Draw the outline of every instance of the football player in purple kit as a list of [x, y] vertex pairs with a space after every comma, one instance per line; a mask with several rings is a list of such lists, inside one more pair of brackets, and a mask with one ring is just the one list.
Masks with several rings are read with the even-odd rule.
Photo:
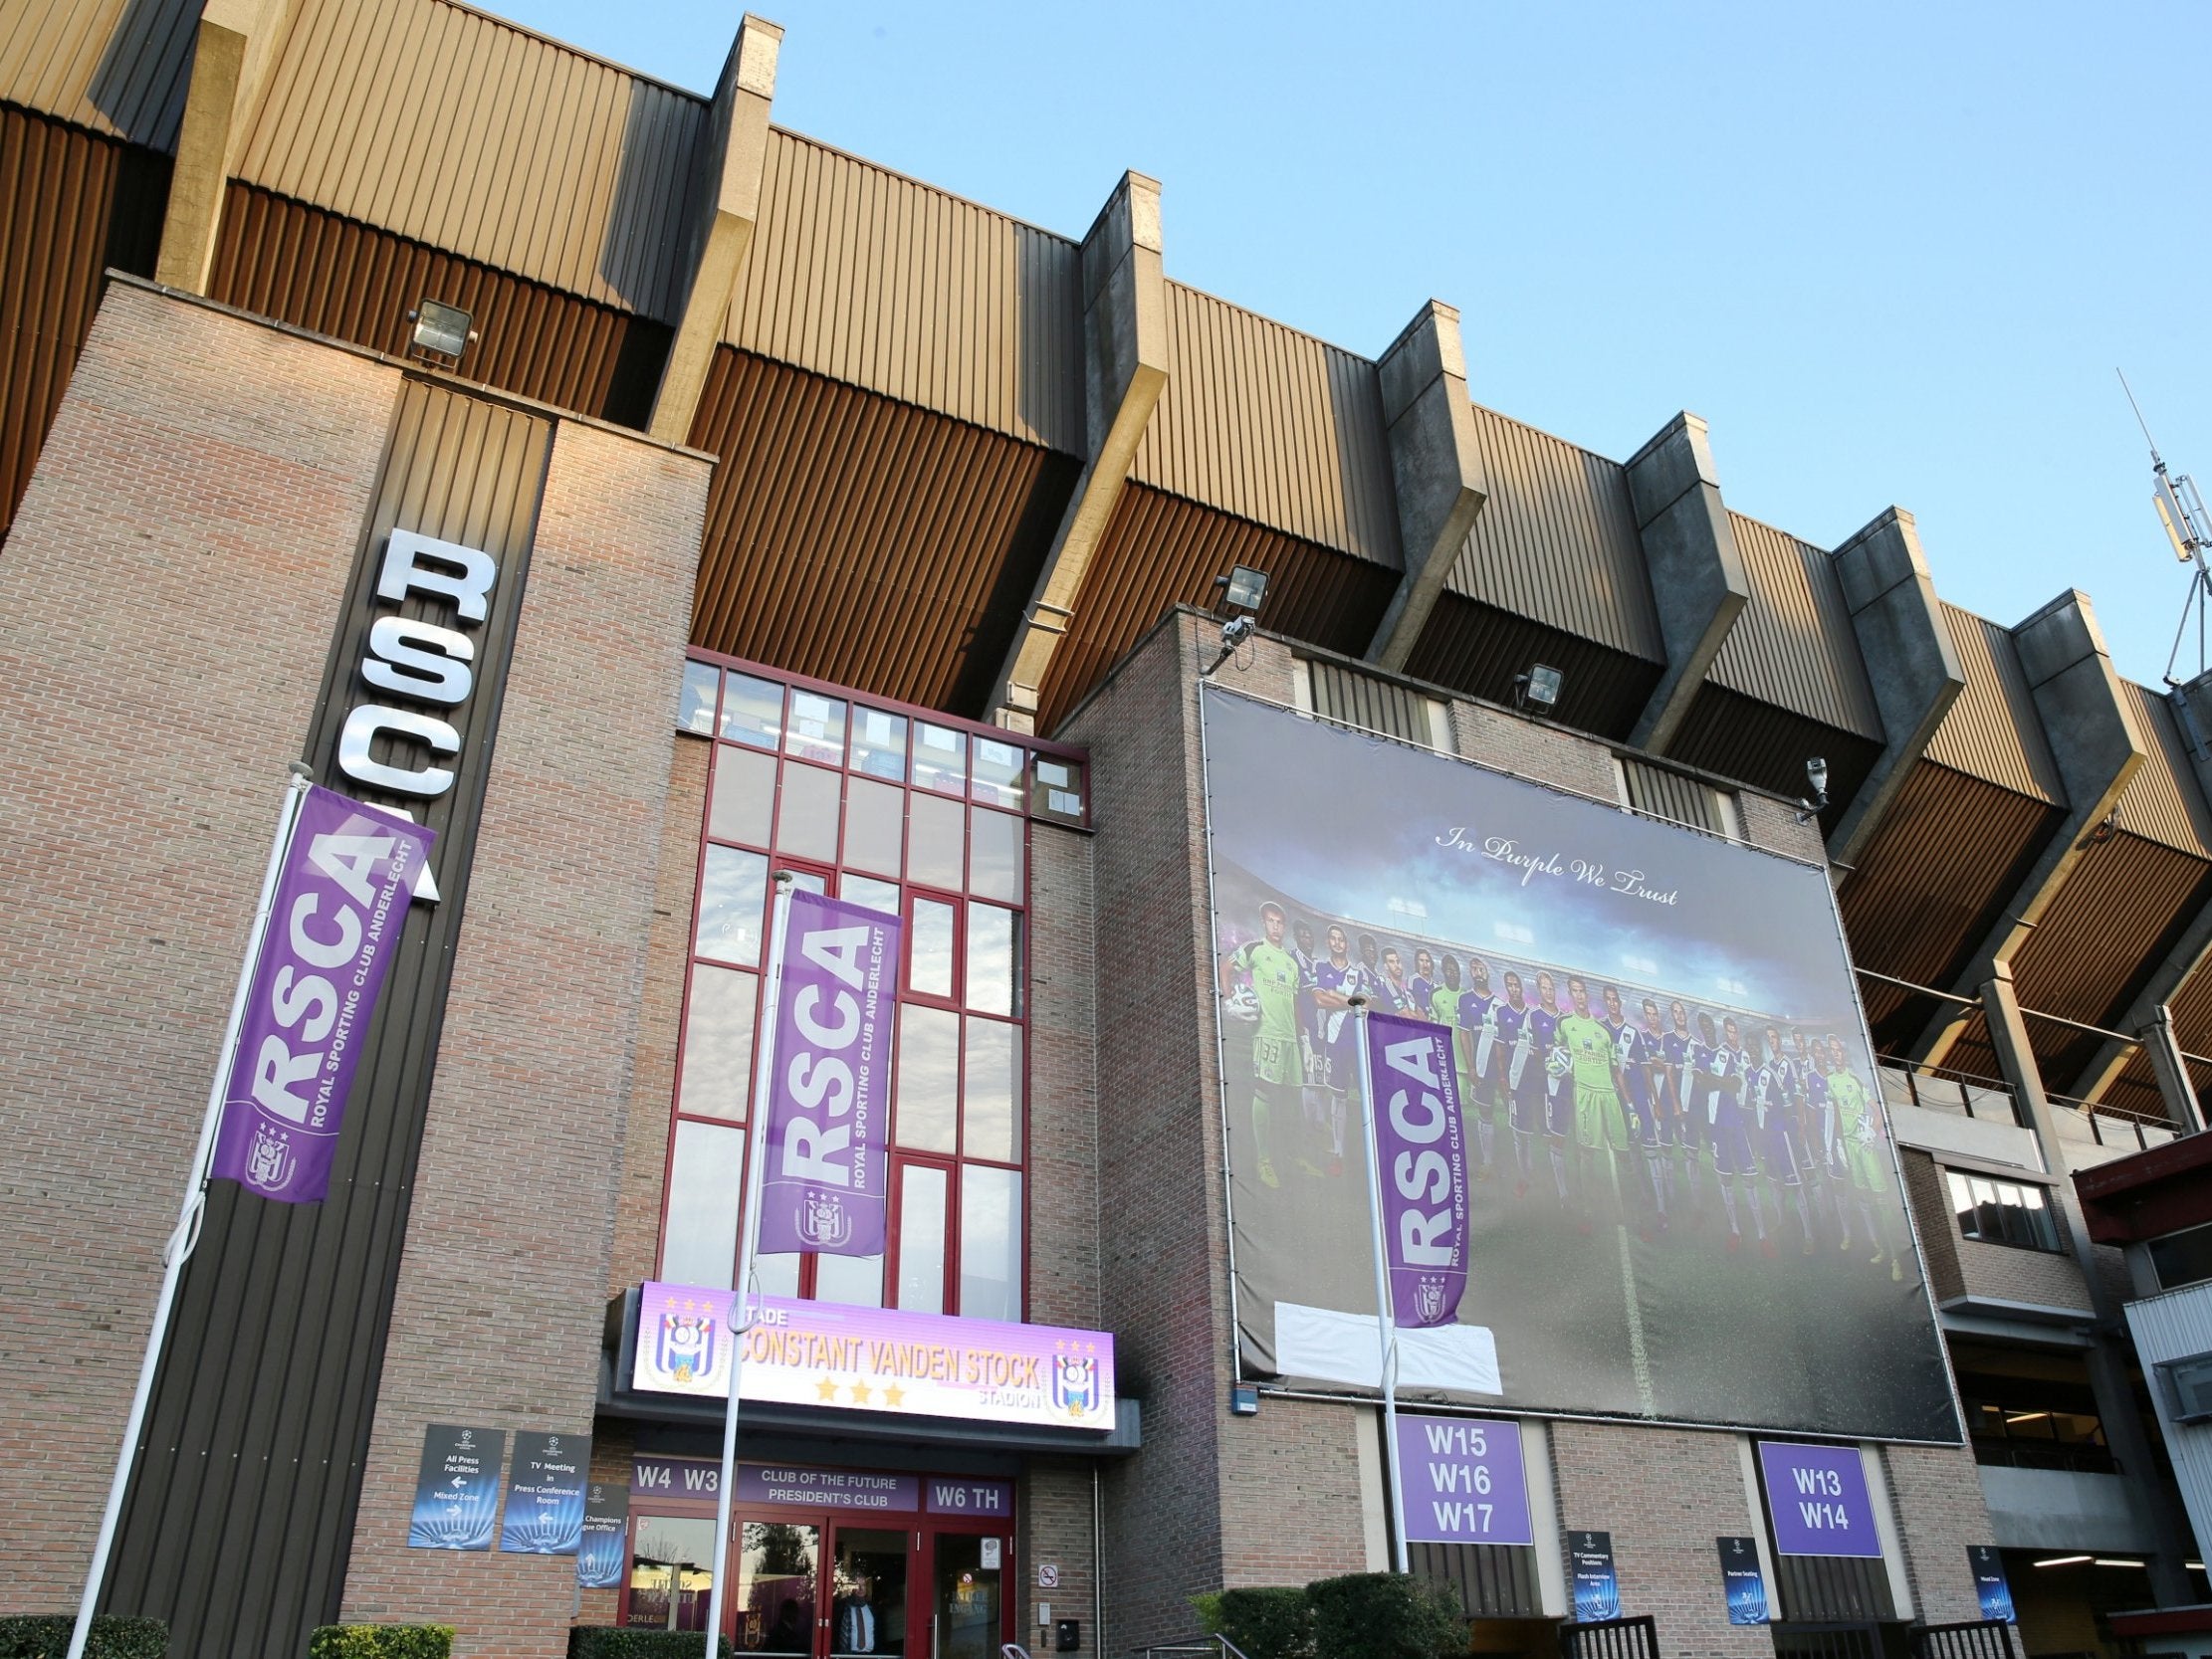
[[1569, 1077], [1571, 1062], [1557, 1042], [1557, 1032], [1562, 1013], [1557, 1003], [1557, 987], [1551, 971], [1541, 969], [1536, 976], [1536, 1000], [1525, 1027], [1532, 1050], [1532, 1066], [1542, 1092], [1543, 1109], [1542, 1124], [1559, 1203], [1572, 1207], [1567, 1174], [1568, 1145], [1574, 1130], [1575, 1096]]
[[1435, 1019], [1434, 1000], [1438, 984], [1436, 977], [1437, 969], [1433, 953], [1428, 947], [1419, 947], [1415, 954], [1415, 972], [1407, 988], [1414, 1016], [1426, 1020]]
[[1495, 1033], [1494, 1053], [1500, 1091], [1509, 1104], [1517, 1170], [1516, 1196], [1525, 1195], [1534, 1176], [1534, 1139], [1545, 1130], [1545, 1061], [1536, 1044], [1532, 1023], [1535, 1011], [1524, 1003], [1524, 985], [1518, 973], [1508, 968], [1502, 975], [1503, 998], [1492, 1006], [1489, 1018]]
[[1468, 1099], [1472, 1102], [1480, 1160], [1479, 1179], [1488, 1180], [1495, 1174], [1494, 1141], [1500, 1094], [1498, 1083], [1499, 1062], [1502, 1057], [1494, 1014], [1497, 1002], [1490, 989], [1488, 965], [1481, 957], [1468, 957], [1468, 987], [1458, 994], [1454, 1018], [1467, 1049]]
[[1697, 1017], [1699, 1040], [1690, 1050], [1693, 1109], [1703, 1118], [1729, 1226], [1728, 1250], [1738, 1250], [1742, 1242], [1736, 1202], [1739, 1189], [1749, 1201], [1760, 1251], [1771, 1258], [1775, 1253], [1764, 1229], [1757, 1168], [1745, 1129], [1743, 1096], [1748, 1086], [1748, 1062], [1742, 1051], [1740, 1029], [1734, 1017], [1725, 1018], [1717, 1044], [1711, 1014], [1701, 1011]]
[[1807, 1160], [1807, 1189], [1815, 1204], [1816, 1216], [1840, 1233], [1849, 1249], [1849, 1218], [1838, 1195], [1837, 1177], [1842, 1173], [1826, 1072], [1809, 1049], [1808, 1035], [1801, 1027], [1791, 1032], [1791, 1059], [1799, 1100], [1800, 1144]]
[[1302, 1114], [1298, 1163], [1313, 1175], [1321, 1173], [1313, 1155], [1326, 1131], [1326, 1093], [1323, 1083], [1323, 1042], [1320, 1031], [1321, 1011], [1313, 996], [1315, 967], [1317, 959], [1313, 925], [1301, 916], [1290, 925], [1291, 953], [1300, 970], [1297, 1012], [1304, 1084], [1301, 1094]]
[[1794, 1069], [1786, 1055], [1779, 1027], [1765, 1027], [1765, 1049], [1753, 1059], [1752, 1097], [1759, 1151], [1770, 1182], [1776, 1187], [1778, 1221], [1788, 1199], [1793, 1198], [1800, 1220], [1805, 1255], [1815, 1251], [1809, 1204], [1802, 1179], [1806, 1163], [1798, 1123]]
[[1624, 1027], [1617, 1044], [1617, 1054], [1632, 1117], [1632, 1129], [1657, 1210], [1656, 1230], [1661, 1234], [1668, 1230], [1669, 1167], [1665, 1148], [1672, 1135], [1671, 1114], [1665, 1099], [1666, 1077], [1659, 1007], [1655, 999], [1646, 998], [1641, 1005], [1642, 1024]]
[[1348, 1005], [1353, 994], [1371, 995], [1368, 970], [1352, 958], [1345, 928], [1332, 923], [1326, 933], [1327, 954], [1314, 964], [1312, 994], [1320, 1015], [1322, 1038], [1322, 1074], [1330, 1147], [1326, 1173], [1332, 1177], [1343, 1175], [1348, 1093], [1357, 1088], [1358, 1041], [1356, 1019]]
[[1373, 992], [1379, 1011], [1389, 1014], [1412, 1015], [1416, 1013], [1410, 987], [1406, 981], [1402, 956], [1398, 946], [1392, 945], [1382, 949], [1382, 971]]
[[1668, 1111], [1661, 1123], [1670, 1123], [1669, 1137], [1684, 1173], [1684, 1184], [1694, 1227], [1701, 1224], [1705, 1215], [1700, 1199], [1700, 1169], [1704, 1159], [1705, 1139], [1700, 1118], [1690, 1109], [1688, 1060], [1693, 1041], [1686, 1006], [1679, 998], [1669, 1002], [1668, 1028], [1659, 1040], [1663, 1064], [1659, 1069], [1665, 1083], [1664, 1098]]

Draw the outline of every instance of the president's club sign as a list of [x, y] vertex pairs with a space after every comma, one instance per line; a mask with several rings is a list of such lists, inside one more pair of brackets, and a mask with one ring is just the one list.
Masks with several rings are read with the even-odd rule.
[[[1107, 1333], [759, 1296], [749, 1328], [738, 1335], [744, 1343], [742, 1400], [1105, 1431], [1115, 1427], [1113, 1337]], [[631, 1386], [639, 1391], [722, 1399], [728, 1396], [735, 1297], [731, 1291], [648, 1283], [642, 1289]]]

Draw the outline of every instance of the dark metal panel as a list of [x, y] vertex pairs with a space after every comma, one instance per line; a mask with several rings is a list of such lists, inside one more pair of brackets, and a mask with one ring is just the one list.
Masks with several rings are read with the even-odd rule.
[[2065, 792], [2010, 633], [2000, 625], [1945, 602], [1943, 613], [1966, 683], [1932, 737], [1925, 756], [1953, 769], [2055, 804], [2064, 804]]
[[1321, 718], [1428, 746], [1433, 744], [1434, 731], [1430, 711], [1434, 701], [1404, 685], [1315, 658], [1306, 662], [1314, 712]]
[[1072, 459], [727, 346], [718, 348], [691, 435], [693, 444], [722, 457], [711, 484], [691, 638], [694, 645], [928, 707], [980, 717], [1078, 471]]
[[165, 156], [129, 147], [21, 107], [0, 104], [0, 540], [6, 535], [95, 315], [105, 267], [151, 275], [164, 210], [169, 164]]
[[[370, 623], [375, 565], [395, 525], [483, 547], [500, 562], [500, 581], [478, 645], [478, 686], [454, 718], [465, 737], [456, 786], [426, 812], [441, 838], [433, 861], [444, 899], [412, 909], [361, 1063], [328, 1200], [315, 1206], [272, 1205], [223, 1182], [211, 1187], [203, 1240], [185, 1275], [108, 1588], [110, 1610], [162, 1616], [172, 1624], [172, 1655], [299, 1654], [312, 1627], [336, 1618], [452, 959], [465, 906], [469, 867], [553, 423], [426, 381], [405, 386], [343, 616], [338, 618], [319, 716], [303, 749], [321, 780], [360, 792], [335, 773], [334, 750]], [[429, 616], [437, 607], [418, 601], [405, 612]]]
[[1731, 513], [1730, 519], [1750, 583], [1750, 595], [1712, 665], [1711, 678], [1722, 686], [1880, 743], [1885, 737], [1833, 557], [1828, 552], [1765, 523]]
[[426, 297], [467, 309], [479, 336], [458, 365], [461, 376], [514, 394], [640, 429], [647, 423], [672, 336], [663, 323], [522, 278], [234, 180], [228, 192], [210, 279], [210, 297], [247, 311], [393, 355], [404, 355], [410, 331], [405, 312]]
[[1829, 795], [1832, 804], [1823, 821], [1833, 820], [1855, 796], [1880, 751], [1879, 740], [1838, 728], [1789, 710], [1754, 699], [1709, 680], [1700, 687], [1674, 739], [1667, 746], [1668, 756], [1685, 764], [1794, 798], [1803, 798], [1808, 788], [1806, 762], [1815, 755], [1827, 759], [1830, 768]]
[[1514, 700], [1514, 678], [1538, 662], [1562, 671], [1562, 696], [1550, 716], [1562, 724], [1615, 740], [1626, 740], [1662, 671], [1661, 664], [1617, 651], [1599, 642], [1448, 591], [1440, 594], [1405, 669], [1410, 676], [1506, 706]]
[[1457, 1597], [1463, 1613], [1470, 1617], [1542, 1617], [1543, 1613], [1534, 1548], [1525, 1547], [1412, 1543], [1408, 1545], [1408, 1562], [1414, 1576], [1446, 1589]]
[[164, 152], [173, 150], [184, 102], [188, 67], [204, 0], [32, 0], [0, 8], [0, 101], [29, 107], [97, 132]]
[[1176, 603], [1210, 608], [1217, 600], [1216, 580], [1239, 562], [1266, 570], [1271, 577], [1262, 623], [1271, 630], [1352, 657], [1364, 650], [1397, 586], [1397, 572], [1131, 482], [1118, 503], [1042, 690], [1039, 729], [1049, 732], [1145, 631]]
[[1715, 833], [1726, 833], [1719, 791], [1695, 778], [1625, 755], [1620, 760], [1628, 805], [1640, 811], [1676, 823], [1687, 824]]
[[1789, 1621], [1889, 1621], [1896, 1616], [1883, 1561], [1877, 1559], [1776, 1555], [1774, 1560], [1783, 1611]]

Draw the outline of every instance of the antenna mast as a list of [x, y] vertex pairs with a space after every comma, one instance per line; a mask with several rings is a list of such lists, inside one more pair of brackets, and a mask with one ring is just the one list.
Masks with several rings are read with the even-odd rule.
[[2183, 683], [2173, 673], [2192, 615], [2197, 623], [2199, 678], [2207, 671], [2207, 622], [2212, 613], [2212, 569], [2208, 569], [2207, 553], [2212, 550], [2212, 518], [2193, 480], [2188, 475], [2170, 475], [2122, 371], [2115, 370], [2150, 448], [2154, 477], [2153, 505], [2178, 560], [2195, 565], [2164, 678], [2170, 687]]

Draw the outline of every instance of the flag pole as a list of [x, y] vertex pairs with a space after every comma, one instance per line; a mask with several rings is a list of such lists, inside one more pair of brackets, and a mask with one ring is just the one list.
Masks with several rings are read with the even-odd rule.
[[772, 1085], [775, 1037], [780, 1010], [784, 946], [795, 874], [790, 869], [776, 870], [764, 1015], [761, 1022], [748, 1132], [747, 1170], [741, 1220], [739, 1256], [730, 1324], [732, 1349], [717, 1500], [717, 1555], [711, 1586], [705, 1649], [706, 1659], [717, 1659], [728, 1586], [744, 1340], [751, 1323], [753, 1290], [765, 1173], [767, 1100]]
[[1395, 1570], [1402, 1574], [1410, 1571], [1403, 1509], [1403, 1492], [1396, 1424], [1395, 1388], [1397, 1365], [1397, 1342], [1387, 1274], [1383, 1208], [1384, 1200], [1372, 1077], [1368, 998], [1354, 994], [1347, 1001], [1356, 1012], [1359, 1024], [1359, 1072], [1363, 1107], [1362, 1120], [1369, 1169], [1374, 1273], [1378, 1309], [1383, 1410], [1383, 1437], [1389, 1488], [1390, 1527]]
[[176, 1223], [163, 1246], [163, 1275], [131, 1404], [66, 1658], [83, 1659], [96, 1606], [108, 1573], [116, 1531], [184, 1266], [198, 1243], [210, 1163], [224, 1106], [224, 1091], [284, 856], [313, 776], [307, 764], [294, 760], [287, 789], [218, 1055], [183, 1202]]

